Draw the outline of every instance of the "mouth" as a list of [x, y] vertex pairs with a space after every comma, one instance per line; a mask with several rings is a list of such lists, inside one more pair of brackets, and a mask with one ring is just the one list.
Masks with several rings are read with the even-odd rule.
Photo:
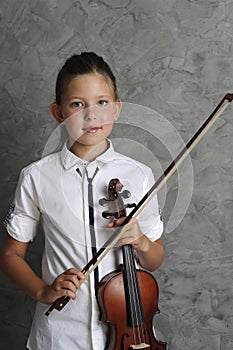
[[91, 126], [93, 127], [83, 128], [84, 133], [94, 134], [100, 130], [104, 129], [103, 128], [102, 126]]

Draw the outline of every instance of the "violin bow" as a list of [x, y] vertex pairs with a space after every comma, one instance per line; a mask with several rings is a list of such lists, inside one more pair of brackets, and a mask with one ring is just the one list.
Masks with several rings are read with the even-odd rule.
[[[148, 203], [154, 196], [163, 186], [178, 168], [211, 127], [219, 117], [226, 109], [233, 100], [233, 93], [227, 93], [210, 115], [187, 143], [176, 157], [170, 164], [163, 173], [128, 215], [101, 248], [97, 251], [96, 255], [92, 258], [82, 270], [81, 272], [85, 275], [84, 279], [80, 281], [80, 285], [87, 279], [111, 249], [115, 246], [119, 239], [122, 235], [124, 231], [124, 226], [129, 222], [132, 217], [137, 218], [142, 211]], [[70, 298], [65, 296], [55, 300], [45, 314], [47, 316], [55, 309], [59, 311], [67, 304]]]

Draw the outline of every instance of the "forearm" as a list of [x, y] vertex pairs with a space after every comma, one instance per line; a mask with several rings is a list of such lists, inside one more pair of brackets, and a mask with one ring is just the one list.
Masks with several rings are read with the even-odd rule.
[[140, 265], [144, 268], [150, 271], [154, 271], [155, 270], [162, 264], [164, 256], [164, 250], [161, 239], [158, 240], [154, 242], [150, 240], [147, 236], [143, 235], [142, 236], [139, 240], [134, 243], [134, 247], [137, 253]]
[[83, 273], [75, 268], [71, 268], [62, 272], [56, 277], [51, 285], [49, 285], [36, 275], [24, 259], [28, 243], [21, 242], [14, 239], [8, 235], [6, 239], [0, 255], [1, 268], [9, 278], [13, 281], [30, 296], [40, 302], [49, 305], [59, 298], [64, 296], [72, 299], [76, 299], [76, 291], [80, 286], [84, 278]]
[[30, 267], [24, 260], [22, 257], [15, 255], [1, 255], [1, 267], [5, 274], [15, 283], [30, 296], [34, 299], [40, 300], [44, 290], [48, 286], [42, 279], [38, 277]]

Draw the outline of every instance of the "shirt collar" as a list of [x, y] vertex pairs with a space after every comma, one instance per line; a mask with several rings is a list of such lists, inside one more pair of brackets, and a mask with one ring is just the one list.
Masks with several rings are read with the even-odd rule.
[[[85, 165], [89, 163], [89, 162], [78, 157], [69, 150], [68, 146], [68, 142], [66, 142], [63, 147], [61, 151], [61, 162], [65, 169], [69, 169], [75, 166]], [[113, 147], [112, 143], [108, 138], [108, 149], [102, 154], [96, 158], [93, 162], [97, 162], [106, 163], [111, 161], [117, 157]]]

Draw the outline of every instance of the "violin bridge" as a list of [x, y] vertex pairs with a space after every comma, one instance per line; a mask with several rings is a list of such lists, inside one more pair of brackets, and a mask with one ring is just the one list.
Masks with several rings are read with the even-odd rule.
[[140, 343], [142, 344], [134, 345], [130, 345], [130, 348], [135, 349], [145, 349], [150, 347], [151, 346], [145, 343]]

